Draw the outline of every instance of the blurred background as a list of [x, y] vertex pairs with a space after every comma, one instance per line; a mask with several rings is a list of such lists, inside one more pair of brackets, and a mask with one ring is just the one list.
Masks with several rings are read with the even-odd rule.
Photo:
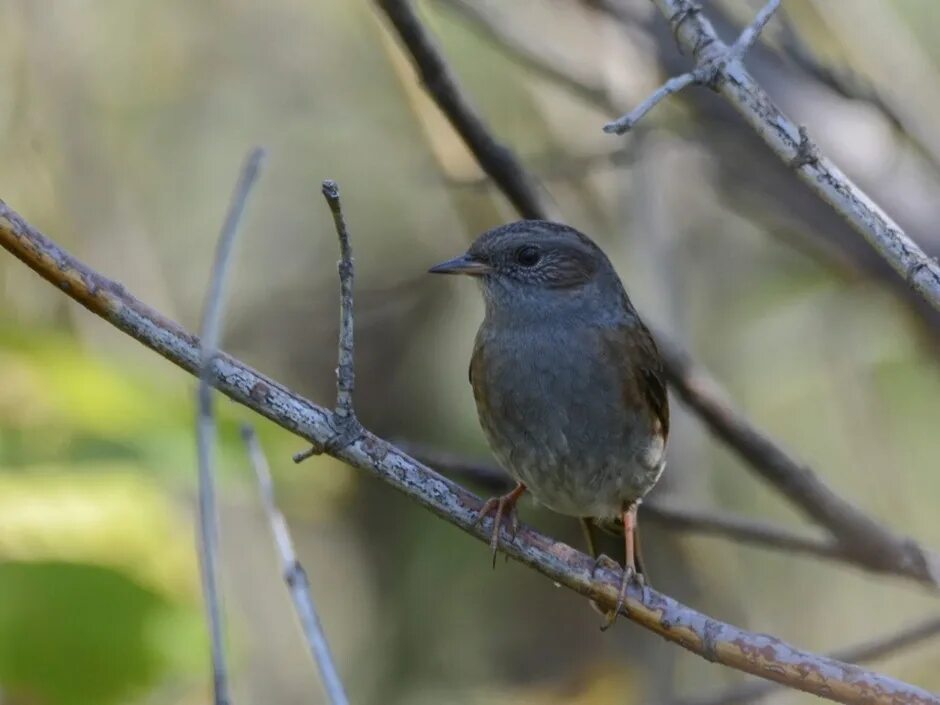
[[[482, 305], [471, 283], [424, 276], [429, 265], [459, 253], [478, 232], [516, 217], [417, 84], [409, 61], [367, 0], [164, 0], [7, 0], [0, 5], [0, 197], [72, 253], [192, 330], [197, 327], [215, 240], [239, 166], [252, 144], [270, 150], [236, 253], [224, 349], [321, 404], [332, 405], [338, 311], [335, 234], [318, 186], [328, 176], [341, 182], [357, 262], [357, 404], [361, 420], [376, 433], [488, 460], [465, 373]], [[917, 301], [836, 215], [807, 191], [715, 93], [693, 88], [664, 102], [626, 138], [604, 135], [601, 124], [636, 104], [669, 75], [687, 69], [660, 14], [645, 0], [426, 0], [418, 8], [493, 130], [533, 169], [566, 221], [592, 235], [610, 254], [640, 312], [694, 351], [753, 419], [811, 465], [839, 492], [897, 530], [940, 548], [939, 315]], [[4, 253], [0, 258], [0, 702], [21, 705], [207, 702], [208, 661], [194, 550], [194, 380], [103, 323]], [[356, 703], [642, 703], [716, 692], [743, 679], [622, 621], [605, 635], [584, 599], [511, 562], [490, 570], [488, 549], [367, 476], [321, 456], [296, 467], [289, 458], [305, 443], [221, 399], [222, 563], [236, 702], [322, 703], [321, 687], [294, 620], [237, 424], [256, 423], [346, 686]], [[940, 5], [934, 0], [788, 0], [746, 63], [789, 115], [929, 252], [940, 254]], [[645, 550], [656, 588], [724, 620], [824, 652], [888, 633], [935, 612], [937, 599], [912, 582], [648, 525]], [[803, 520], [676, 404], [668, 473], [656, 493], [681, 503], [804, 527]], [[878, 662], [876, 668], [934, 690], [940, 689], [940, 639]], [[705, 5], [722, 36], [730, 39], [763, 3], [713, 0]], [[582, 547], [577, 524], [527, 503], [523, 520]], [[812, 702], [811, 696], [783, 692], [773, 702]]]

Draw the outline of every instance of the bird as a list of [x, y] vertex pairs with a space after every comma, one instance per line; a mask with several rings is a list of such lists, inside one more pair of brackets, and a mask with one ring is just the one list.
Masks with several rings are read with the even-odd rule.
[[498, 462], [517, 484], [509, 493], [486, 500], [476, 519], [476, 525], [492, 514], [493, 522], [490, 544], [495, 562], [501, 526], [508, 520], [508, 534], [513, 541], [519, 524], [515, 505], [526, 491], [548, 509], [582, 520], [596, 568], [608, 557], [596, 553], [590, 528], [622, 523], [625, 557], [618, 601], [601, 628], [610, 628], [624, 604], [629, 583], [646, 584], [638, 554], [637, 513], [642, 501], [664, 472], [669, 425], [669, 405], [662, 361], [656, 343], [631, 302], [608, 256], [588, 237], [571, 226], [543, 220], [520, 220], [483, 232], [463, 254], [429, 268], [430, 273], [467, 275], [479, 282], [484, 302], [484, 317], [476, 335], [469, 367], [469, 378], [482, 430]]

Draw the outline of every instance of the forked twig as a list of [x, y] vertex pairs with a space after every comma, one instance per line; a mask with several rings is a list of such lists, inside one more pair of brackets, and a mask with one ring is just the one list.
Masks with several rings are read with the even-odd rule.
[[[886, 263], [925, 301], [936, 310], [940, 310], [940, 263], [926, 254], [873, 200], [815, 148], [806, 131], [785, 115], [746, 69], [734, 50], [746, 49], [754, 39], [743, 34], [731, 48], [722, 41], [700, 6], [692, 0], [652, 0], [669, 23], [681, 48], [689, 49], [697, 62], [693, 74], [721, 94], [780, 159], [822, 200], [828, 204], [854, 228]], [[629, 115], [604, 127], [610, 131], [626, 130], [634, 124]], [[772, 2], [767, 4], [758, 19], [764, 23], [772, 14], [776, 5]], [[757, 21], [748, 29], [757, 30]]]
[[[704, 44], [696, 46], [697, 64], [693, 70], [671, 78], [664, 83], [634, 109], [620, 118], [604, 125], [603, 130], [608, 133], [623, 134], [631, 129], [661, 101], [691, 85], [713, 85], [719, 75], [726, 65], [733, 61], [740, 61], [756, 42], [761, 32], [778, 8], [781, 0], [770, 0], [757, 15], [754, 21], [743, 30], [732, 46], [719, 48], [715, 51], [703, 51], [714, 44]], [[686, 14], [700, 11], [695, 5], [685, 10]]]

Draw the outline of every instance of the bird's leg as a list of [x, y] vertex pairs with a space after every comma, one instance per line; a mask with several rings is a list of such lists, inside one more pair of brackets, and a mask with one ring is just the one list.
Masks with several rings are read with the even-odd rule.
[[[613, 625], [625, 603], [628, 584], [637, 582], [645, 591], [645, 581], [641, 573], [637, 573], [636, 548], [637, 516], [640, 500], [627, 503], [623, 511], [623, 515], [625, 550], [625, 563], [618, 598], [613, 610], [607, 614], [607, 620], [600, 630], [605, 631]], [[595, 561], [595, 570], [598, 565]]]
[[519, 527], [519, 523], [515, 505], [520, 497], [527, 489], [525, 484], [519, 482], [513, 490], [502, 496], [490, 498], [485, 502], [473, 524], [475, 526], [481, 523], [486, 516], [493, 513], [493, 526], [490, 543], [492, 554], [493, 567], [495, 568], [499, 533], [504, 517], [508, 516], [510, 523], [510, 540], [514, 539]]
[[[591, 574], [592, 578], [602, 563], [611, 564], [615, 570], [620, 567], [618, 563], [605, 554], [599, 554], [597, 551], [595, 531], [596, 527], [594, 523], [590, 517], [580, 517], [579, 521], [582, 529], [589, 554], [595, 559]], [[607, 612], [601, 608], [595, 600], [588, 600], [593, 610], [602, 616], [607, 616]]]

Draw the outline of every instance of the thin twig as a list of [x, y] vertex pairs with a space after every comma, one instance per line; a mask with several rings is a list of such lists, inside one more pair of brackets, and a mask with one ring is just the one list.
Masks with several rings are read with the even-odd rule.
[[[843, 703], [940, 705], [939, 696], [888, 676], [803, 651], [773, 637], [747, 631], [711, 618], [653, 590], [630, 586], [623, 613], [628, 619], [707, 659]], [[130, 295], [123, 287], [92, 270], [53, 243], [0, 201], [0, 245], [71, 297], [124, 332], [192, 374], [200, 374], [200, 343], [195, 337]], [[383, 480], [440, 517], [483, 542], [489, 542], [489, 533], [475, 522], [483, 502], [463, 488], [430, 470], [379, 437], [365, 431], [353, 443], [328, 453]], [[210, 381], [220, 392], [316, 445], [325, 446], [334, 435], [331, 411], [313, 404], [220, 351], [210, 369]], [[515, 539], [499, 544], [504, 553], [610, 610], [617, 603], [621, 574], [595, 568], [593, 559], [528, 527], [521, 527]]]
[[[806, 514], [821, 524], [837, 538], [844, 549], [873, 570], [909, 576], [934, 588], [940, 584], [940, 560], [908, 537], [898, 535], [834, 493], [808, 466], [795, 460], [768, 436], [730, 406], [716, 382], [702, 369], [693, 365], [680, 347], [660, 333], [655, 336], [664, 357], [664, 363], [669, 380], [681, 397], [703, 420], [716, 435], [732, 447], [762, 477], [769, 482]], [[425, 87], [442, 112], [456, 125], [473, 119], [475, 115], [464, 113], [465, 99], [455, 100], [451, 94], [456, 88], [451, 85], [446, 91], [434, 82], [426, 82]], [[406, 41], [420, 70], [424, 74], [423, 64], [440, 65], [444, 62], [420, 25], [415, 32], [426, 39], [419, 51]], [[485, 171], [489, 172], [493, 157], [490, 151], [478, 148], [474, 142], [467, 141], [467, 145]], [[683, 3], [684, 13], [673, 18], [674, 26], [680, 29], [697, 17], [700, 11], [690, 4]], [[524, 176], [523, 182], [530, 181], [525, 168], [512, 151], [504, 150], [501, 163], [508, 161], [513, 165], [509, 172]], [[399, 13], [402, 6], [410, 24], [419, 22], [406, 3], [386, 0], [380, 4], [394, 6]], [[807, 139], [794, 150], [793, 156], [812, 154], [812, 145]], [[550, 216], [534, 202], [535, 217], [544, 219]], [[716, 55], [725, 56], [729, 47], [721, 44]], [[508, 194], [502, 181], [496, 184]], [[534, 216], [520, 211], [525, 218]]]
[[335, 412], [339, 420], [344, 423], [355, 418], [352, 399], [355, 381], [354, 362], [354, 316], [353, 302], [354, 268], [350, 242], [340, 200], [339, 188], [335, 181], [327, 180], [322, 183], [322, 192], [331, 210], [340, 246], [341, 258], [338, 264], [340, 283], [340, 333], [338, 339], [337, 400]]
[[[353, 304], [354, 270], [351, 246], [340, 197], [338, 184], [330, 179], [323, 181], [321, 190], [330, 208], [339, 242], [341, 256], [337, 266], [340, 280], [340, 330], [338, 338], [337, 392], [336, 405], [332, 419], [335, 430], [334, 436], [328, 443], [329, 449], [334, 450], [352, 442], [361, 431], [361, 425], [356, 416], [352, 399], [355, 385], [354, 352], [354, 308]], [[294, 461], [298, 463], [314, 455], [324, 452], [324, 448], [315, 446], [294, 456]]]
[[764, 28], [770, 20], [779, 7], [781, 0], [770, 0], [766, 4], [759, 12], [752, 23], [743, 30], [731, 48], [731, 56], [740, 61], [756, 42]]
[[[865, 663], [893, 655], [897, 652], [919, 644], [940, 634], [940, 617], [933, 617], [889, 635], [837, 651], [832, 653], [832, 658], [849, 663]], [[748, 680], [748, 681], [721, 692], [703, 696], [686, 698], [671, 701], [670, 705], [743, 705], [759, 700], [781, 689], [779, 684], [761, 680]]]
[[480, 160], [482, 168], [497, 184], [515, 208], [526, 218], [544, 218], [545, 214], [554, 212], [552, 206], [544, 196], [536, 180], [518, 166], [508, 149], [494, 139], [476, 108], [466, 99], [450, 69], [434, 42], [418, 19], [408, 0], [377, 0], [377, 4], [387, 16], [399, 37], [414, 59], [414, 64], [426, 88], [435, 95], [435, 99], [447, 106], [444, 111], [454, 128], [475, 154], [485, 154], [486, 158]]
[[691, 0], [653, 0], [671, 26], [681, 47], [689, 50], [696, 59], [696, 70], [715, 69], [713, 79], [708, 81], [749, 124], [784, 163], [791, 166], [802, 181], [847, 221], [911, 288], [936, 310], [940, 310], [940, 264], [924, 252], [879, 206], [828, 159], [820, 155], [808, 160], [799, 157], [813, 151], [805, 132], [801, 136], [800, 127], [782, 113], [763, 89], [746, 70], [740, 58], [730, 55], [731, 50], [718, 36], [713, 26], [700, 7]]
[[[691, 85], [713, 85], [725, 66], [734, 61], [742, 61], [745, 55], [758, 39], [762, 31], [780, 5], [780, 0], [770, 0], [758, 14], [753, 22], [744, 29], [731, 47], [725, 46], [717, 50], [705, 51], [713, 46], [708, 44], [698, 45], [697, 49], [701, 52], [695, 69], [669, 79], [634, 109], [620, 118], [603, 125], [604, 133], [623, 134], [630, 130], [654, 107], [665, 98], [678, 92]], [[697, 7], [689, 7], [685, 12], [694, 14], [699, 11]]]
[[283, 576], [287, 585], [311, 653], [319, 669], [326, 694], [333, 705], [348, 705], [348, 699], [330, 650], [328, 642], [317, 613], [306, 571], [298, 560], [286, 520], [278, 508], [276, 502], [273, 483], [267, 459], [252, 427], [244, 424], [242, 434], [259, 486], [262, 501], [281, 560]]
[[698, 81], [695, 72], [687, 72], [678, 76], [670, 78], [652, 93], [633, 110], [616, 120], [604, 125], [603, 130], [608, 133], [622, 134], [630, 130], [648, 113], [665, 98], [678, 92]]
[[223, 619], [218, 577], [218, 523], [215, 494], [213, 450], [215, 431], [211, 388], [212, 368], [218, 348], [224, 307], [224, 290], [232, 254], [247, 199], [257, 178], [265, 151], [256, 147], [246, 157], [218, 240], [203, 311], [197, 400], [198, 410], [197, 423], [198, 477], [199, 483], [198, 502], [201, 578], [211, 639], [214, 705], [227, 705], [230, 701], [224, 639]]

